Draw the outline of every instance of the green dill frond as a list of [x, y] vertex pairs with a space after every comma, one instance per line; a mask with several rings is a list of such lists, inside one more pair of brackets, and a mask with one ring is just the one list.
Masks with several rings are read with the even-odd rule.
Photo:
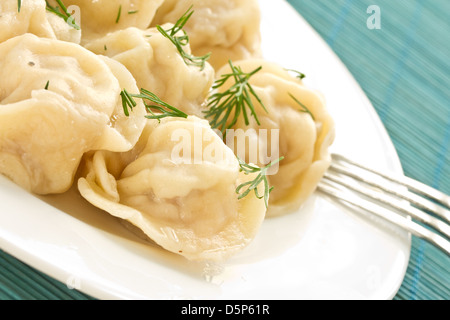
[[187, 114], [165, 102], [158, 97], [153, 93], [145, 89], [141, 89], [139, 94], [130, 94], [124, 89], [120, 94], [122, 100], [122, 104], [125, 115], [128, 116], [133, 109], [137, 104], [134, 99], [142, 99], [145, 107], [149, 115], [144, 116], [149, 119], [157, 119], [159, 122], [161, 118], [172, 117], [187, 118], [188, 116]]
[[292, 72], [296, 74], [296, 76], [294, 76], [300, 80], [304, 80], [302, 79], [306, 78], [306, 75], [303, 73], [299, 71], [292, 69], [286, 69], [286, 71]]
[[234, 66], [230, 60], [231, 73], [223, 74], [220, 79], [216, 80], [212, 88], [214, 91], [220, 88], [230, 79], [234, 80], [234, 84], [229, 88], [223, 92], [214, 92], [208, 99], [208, 110], [204, 111], [206, 118], [210, 120], [210, 124], [212, 128], [220, 130], [224, 135], [227, 130], [234, 126], [241, 115], [244, 117], [245, 124], [249, 126], [249, 115], [254, 118], [258, 125], [260, 124], [252, 99], [252, 95], [267, 113], [267, 110], [262, 101], [256, 93], [249, 82], [250, 78], [262, 69], [261, 66], [249, 73], [243, 72], [241, 68]]
[[[238, 198], [239, 200], [247, 196], [251, 192], [253, 191], [258, 199], [264, 199], [266, 208], [268, 207], [269, 196], [274, 187], [269, 187], [269, 183], [267, 177], [267, 171], [274, 165], [284, 159], [284, 157], [280, 157], [280, 158], [272, 162], [268, 165], [262, 168], [249, 164], [242, 160], [238, 157], [239, 164], [241, 173], [242, 171], [247, 175], [255, 173], [259, 173], [258, 174], [255, 179], [243, 183], [236, 188], [236, 193], [239, 194]], [[262, 182], [264, 185], [264, 194], [260, 195], [258, 191], [258, 187]]]
[[295, 97], [290, 93], [288, 93], [289, 95], [301, 108], [299, 111], [301, 112], [308, 113], [312, 118], [315, 122], [315, 118], [312, 112], [302, 103]]
[[77, 30], [78, 30], [82, 29], [75, 23], [76, 22], [71, 20], [69, 24], [69, 20], [72, 16], [72, 15], [68, 13], [67, 9], [62, 0], [56, 0], [59, 6], [54, 7], [50, 5], [48, 1], [46, 0], [46, 10], [55, 14], [63, 19], [64, 19], [64, 21]]
[[119, 6], [119, 7], [117, 16], [115, 22], [116, 24], [119, 23], [122, 11], [122, 5]]
[[[206, 61], [211, 57], [211, 53], [198, 57], [186, 52], [183, 47], [187, 46], [189, 43], [189, 38], [187, 34], [183, 29], [185, 25], [190, 18], [194, 12], [191, 6], [174, 25], [173, 27], [167, 30], [163, 29], [162, 26], [158, 25], [156, 27], [159, 32], [173, 43], [186, 64], [192, 66], [198, 66], [202, 71], [205, 67]], [[181, 31], [181, 35], [176, 35], [180, 33]]]

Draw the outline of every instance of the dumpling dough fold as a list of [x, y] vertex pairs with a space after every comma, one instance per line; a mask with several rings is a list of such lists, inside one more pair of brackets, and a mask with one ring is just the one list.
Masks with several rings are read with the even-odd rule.
[[[138, 86], [154, 93], [162, 100], [171, 105], [190, 115], [201, 116], [200, 105], [205, 101], [214, 80], [214, 70], [207, 61], [203, 69], [198, 66], [187, 64], [179, 53], [175, 45], [155, 28], [144, 30], [136, 28], [127, 28], [107, 35], [94, 41], [87, 43], [85, 47], [95, 53], [105, 55], [118, 61], [128, 68], [135, 78]], [[171, 24], [166, 24], [162, 26], [166, 31], [174, 26]], [[191, 48], [187, 44], [183, 49], [189, 53]]]
[[46, 10], [46, 4], [45, 0], [26, 0], [22, 1], [20, 12], [19, 12], [17, 0], [2, 0], [0, 3], [0, 42], [2, 42], [19, 35], [27, 33], [31, 33], [37, 36], [46, 38], [62, 40], [79, 44], [81, 40], [81, 31], [75, 29], [68, 24], [63, 19], [52, 13]]
[[[63, 0], [66, 7], [73, 5], [79, 7], [80, 17], [80, 23], [82, 31], [82, 38], [81, 43], [83, 44], [112, 32], [130, 27], [134, 27], [142, 29], [148, 28], [154, 16], [155, 12], [164, 0]], [[59, 6], [55, 0], [49, 0], [49, 3], [55, 6]]]
[[239, 163], [233, 153], [210, 127], [207, 121], [191, 116], [186, 119], [174, 118], [166, 118], [159, 123], [155, 121], [149, 121], [137, 145], [132, 151], [125, 153], [118, 153], [99, 151], [86, 157], [85, 166], [82, 176], [78, 181], [78, 188], [83, 197], [96, 206], [119, 218], [124, 219], [140, 229], [151, 239], [164, 248], [191, 260], [212, 261], [222, 261], [241, 250], [255, 237], [264, 218], [266, 210], [263, 198], [259, 199], [252, 193], [238, 201], [236, 187], [242, 183], [255, 178], [239, 171]]
[[163, 4], [158, 9], [151, 25], [154, 26], [166, 23], [175, 23], [191, 6], [194, 13], [186, 24], [185, 29], [189, 37], [192, 51], [196, 56], [202, 56], [208, 53], [212, 53], [210, 60], [211, 64], [216, 70], [226, 64], [228, 60], [238, 60], [261, 56], [261, 47], [260, 22], [261, 16], [259, 4], [257, 0], [165, 0]]
[[[233, 62], [234, 67], [240, 67], [242, 71], [248, 73], [262, 66], [262, 69], [251, 77], [249, 82], [265, 106], [267, 113], [258, 101], [252, 97], [260, 125], [250, 116], [250, 124], [246, 126], [243, 116], [239, 117], [238, 122], [233, 126], [235, 139], [228, 138], [227, 143], [240, 157], [257, 164], [262, 167], [282, 156], [284, 158], [267, 178], [274, 188], [271, 193], [267, 217], [285, 214], [297, 210], [310, 196], [316, 188], [318, 183], [329, 166], [331, 161], [329, 149], [335, 137], [334, 122], [327, 109], [325, 101], [320, 93], [308, 87], [299, 79], [278, 64], [263, 59], [248, 59]], [[238, 129], [242, 129], [249, 141], [242, 147], [238, 142]], [[226, 65], [217, 74], [218, 79], [223, 74], [230, 73], [230, 66]], [[230, 87], [234, 82], [229, 81], [218, 90], [223, 91]], [[307, 111], [311, 112], [312, 117]]]
[[116, 151], [128, 151], [135, 145], [143, 129], [145, 122], [145, 109], [140, 101], [129, 117], [125, 117], [119, 95], [123, 87], [131, 91], [137, 90], [134, 78], [121, 64], [109, 58], [98, 56], [78, 45], [63, 41], [41, 38], [31, 34], [25, 34], [0, 43], [0, 172], [7, 176], [26, 189], [39, 194], [60, 193], [65, 191], [70, 187], [82, 156], [86, 151], [102, 149]]

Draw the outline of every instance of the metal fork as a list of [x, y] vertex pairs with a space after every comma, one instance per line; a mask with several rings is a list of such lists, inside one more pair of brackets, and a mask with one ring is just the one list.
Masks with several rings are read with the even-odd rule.
[[386, 174], [355, 162], [339, 154], [332, 154], [332, 163], [318, 187], [319, 191], [345, 204], [359, 208], [376, 215], [406, 230], [412, 234], [428, 241], [444, 251], [448, 255], [450, 255], [450, 210], [450, 196], [420, 182], [402, 175]]

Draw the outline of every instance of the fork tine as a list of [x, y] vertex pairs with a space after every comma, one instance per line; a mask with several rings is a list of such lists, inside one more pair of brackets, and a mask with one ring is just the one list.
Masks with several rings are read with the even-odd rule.
[[344, 179], [336, 174], [332, 174], [330, 171], [324, 174], [325, 181], [331, 181], [347, 188], [372, 199], [391, 206], [395, 209], [403, 213], [408, 215], [417, 220], [432, 227], [448, 237], [450, 237], [450, 225], [412, 206], [407, 202], [399, 200], [386, 194], [369, 188], [365, 188], [359, 183], [348, 179]]
[[[450, 222], [450, 210], [446, 209], [450, 207], [450, 197], [439, 191], [407, 177], [390, 175], [368, 168], [349, 159], [341, 155], [333, 154], [332, 156], [334, 161], [330, 168], [332, 170], [346, 175], [387, 192], [408, 201], [412, 204], [418, 207], [431, 212], [449, 222]], [[391, 185], [387, 184], [382, 184], [371, 176], [364, 173], [356, 173], [348, 168], [345, 164], [348, 164], [369, 172], [414, 191], [415, 192], [424, 195], [433, 200], [440, 203], [441, 205], [437, 204], [414, 193], [410, 192], [404, 188], [395, 188]], [[421, 185], [425, 186], [423, 189]]]
[[[407, 177], [390, 175], [369, 168], [338, 154], [332, 154], [333, 160], [329, 170], [325, 173], [324, 177], [319, 185], [318, 190], [336, 199], [350, 207], [358, 207], [395, 224], [408, 231], [414, 235], [429, 241], [450, 255], [450, 225], [445, 222], [450, 220], [450, 196]], [[416, 220], [437, 230], [440, 234], [434, 232], [425, 226], [412, 220]], [[386, 205], [390, 206], [389, 210]]]
[[400, 183], [404, 185], [414, 192], [421, 194], [439, 203], [448, 208], [450, 208], [450, 196], [425, 184], [405, 176], [401, 175], [394, 176], [393, 174], [388, 175], [382, 172], [373, 169], [351, 160], [344, 156], [339, 154], [332, 154], [333, 160], [339, 161], [343, 161], [347, 163], [378, 175], [382, 177], [391, 181]]
[[377, 205], [373, 202], [364, 199], [349, 192], [344, 192], [328, 185], [323, 182], [318, 185], [318, 190], [343, 202], [351, 206], [355, 206], [371, 213], [399, 226], [414, 235], [421, 238], [425, 239], [444, 251], [448, 255], [450, 255], [450, 242], [441, 236], [433, 232], [408, 218], [398, 214], [381, 206]]

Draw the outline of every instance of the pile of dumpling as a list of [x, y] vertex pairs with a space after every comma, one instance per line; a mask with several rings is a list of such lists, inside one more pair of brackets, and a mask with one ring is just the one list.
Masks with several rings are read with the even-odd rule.
[[[40, 195], [65, 193], [75, 182], [82, 196], [93, 205], [135, 226], [163, 248], [192, 260], [222, 261], [241, 250], [253, 240], [265, 218], [292, 212], [298, 209], [312, 193], [330, 163], [328, 149], [334, 138], [333, 122], [327, 111], [322, 96], [304, 85], [302, 80], [277, 64], [262, 59], [260, 47], [260, 20], [258, 0], [50, 0], [1, 0], [0, 5], [0, 172], [27, 190]], [[258, 124], [253, 117], [248, 124], [242, 118], [233, 124], [233, 129], [248, 130], [250, 140], [268, 141], [259, 135], [260, 129], [277, 130], [279, 138], [275, 145], [265, 145], [266, 149], [275, 149], [282, 160], [276, 173], [267, 177], [272, 189], [267, 207], [264, 199], [253, 192], [242, 198], [238, 198], [237, 187], [255, 179], [257, 173], [247, 174], [242, 169], [236, 152], [247, 153], [251, 150], [234, 150], [211, 126], [204, 113], [215, 81], [230, 71], [230, 62], [247, 72], [262, 67], [249, 81], [262, 103], [255, 101]], [[150, 91], [162, 100], [187, 114], [187, 118], [167, 117], [159, 120], [145, 118], [148, 113], [142, 100], [136, 99], [136, 105], [125, 115], [121, 92], [139, 93], [141, 88]], [[212, 54], [203, 67], [187, 64], [173, 43], [155, 27], [171, 28], [191, 6], [194, 12], [183, 29], [190, 38], [185, 50], [197, 56]], [[191, 148], [174, 154], [179, 145], [173, 138], [176, 134], [192, 136]], [[49, 5], [63, 13], [65, 8], [72, 16], [68, 19], [46, 9]], [[264, 195], [264, 185], [259, 185], [255, 190]], [[265, 163], [254, 163], [261, 168]]]

